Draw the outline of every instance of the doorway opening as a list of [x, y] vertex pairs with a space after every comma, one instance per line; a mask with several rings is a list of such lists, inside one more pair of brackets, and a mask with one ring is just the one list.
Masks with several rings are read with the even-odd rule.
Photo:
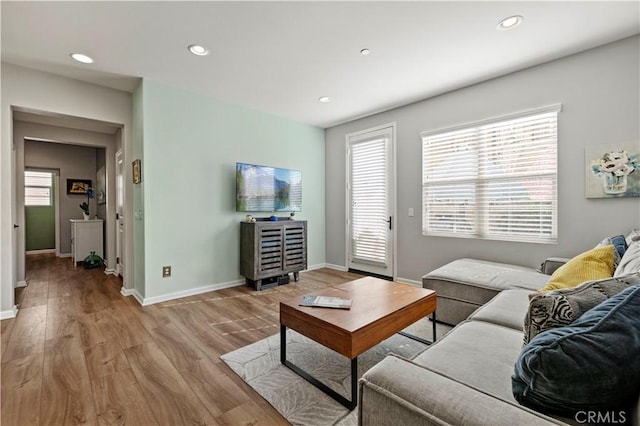
[[[106, 274], [116, 275], [116, 264], [115, 151], [123, 149], [122, 125], [77, 117], [29, 110], [13, 107], [13, 136], [15, 151], [15, 173], [14, 177], [16, 224], [16, 242], [14, 247], [17, 288], [27, 286], [27, 253], [44, 254], [36, 250], [50, 250], [50, 230], [47, 234], [49, 239], [46, 248], [41, 246], [33, 250], [31, 233], [26, 229], [44, 225], [42, 217], [28, 210], [27, 192], [25, 171], [54, 171], [54, 176], [50, 194], [56, 208], [54, 224], [55, 242], [54, 256], [62, 258], [71, 257], [71, 220], [84, 220], [80, 204], [88, 201], [91, 220], [101, 219], [104, 225], [102, 250]], [[68, 190], [68, 183], [74, 181], [89, 182], [95, 197], [88, 200], [86, 194], [78, 194]]]

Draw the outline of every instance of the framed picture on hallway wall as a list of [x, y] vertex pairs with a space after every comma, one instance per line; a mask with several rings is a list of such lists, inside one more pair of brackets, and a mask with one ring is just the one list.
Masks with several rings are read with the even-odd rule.
[[84, 179], [67, 179], [67, 194], [78, 195], [85, 195], [88, 189], [91, 188], [92, 181]]
[[141, 161], [142, 160], [138, 159], [132, 162], [132, 175], [133, 183], [136, 184], [141, 182]]

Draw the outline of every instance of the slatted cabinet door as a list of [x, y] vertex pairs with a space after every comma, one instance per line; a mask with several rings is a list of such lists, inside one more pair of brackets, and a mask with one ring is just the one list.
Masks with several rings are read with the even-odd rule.
[[296, 273], [300, 270], [306, 269], [307, 264], [306, 230], [306, 221], [300, 221], [289, 225], [285, 225], [284, 229], [285, 233], [284, 258], [284, 266], [283, 270], [286, 272], [292, 272]]
[[258, 236], [257, 249], [256, 257], [258, 261], [258, 276], [265, 276], [280, 275], [283, 270], [283, 227], [279, 226], [276, 227], [272, 226], [268, 227], [260, 226], [257, 229]]

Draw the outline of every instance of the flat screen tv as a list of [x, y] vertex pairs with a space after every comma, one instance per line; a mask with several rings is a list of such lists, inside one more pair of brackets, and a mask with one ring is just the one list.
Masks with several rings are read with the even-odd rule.
[[236, 212], [282, 212], [301, 211], [302, 203], [302, 175], [301, 171], [241, 163], [236, 163]]

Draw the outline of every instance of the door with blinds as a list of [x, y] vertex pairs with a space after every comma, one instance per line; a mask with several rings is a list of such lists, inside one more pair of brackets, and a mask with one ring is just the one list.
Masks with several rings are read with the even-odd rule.
[[347, 245], [348, 269], [355, 270], [390, 278], [394, 278], [394, 239], [395, 217], [393, 170], [393, 148], [396, 126], [392, 124], [347, 135], [347, 230], [348, 234]]

